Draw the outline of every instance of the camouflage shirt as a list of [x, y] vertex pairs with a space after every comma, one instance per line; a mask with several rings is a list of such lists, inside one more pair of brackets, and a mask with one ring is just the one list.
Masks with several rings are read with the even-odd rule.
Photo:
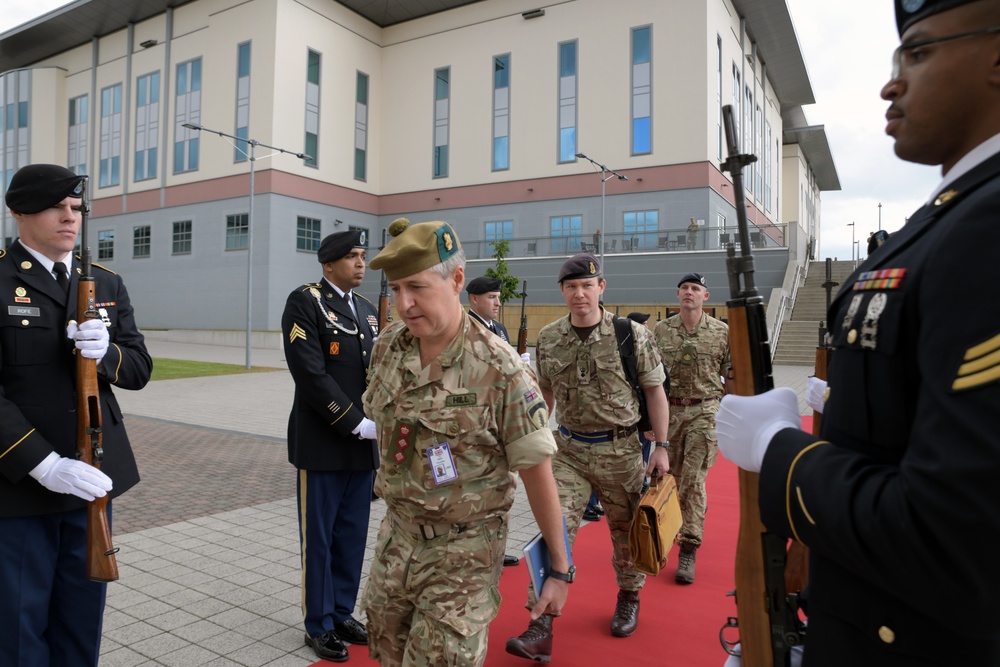
[[[394, 517], [418, 524], [440, 523], [461, 524], [486, 519], [508, 511], [515, 497], [515, 479], [512, 472], [533, 466], [556, 454], [556, 445], [548, 425], [548, 411], [534, 378], [509, 344], [473, 322], [466, 313], [458, 335], [439, 356], [422, 369], [417, 341], [403, 325], [392, 326], [381, 333], [373, 350], [364, 400], [365, 413], [376, 422], [381, 461], [375, 486]], [[449, 477], [449, 471], [437, 467], [450, 456], [457, 478], [438, 482], [435, 477]]]
[[[542, 328], [537, 339], [536, 350], [539, 384], [544, 391], [552, 391], [555, 400], [557, 422], [571, 430], [590, 432], [634, 425], [639, 419], [638, 403], [624, 373], [613, 322], [615, 316], [605, 310], [600, 324], [582, 342], [571, 325], [568, 315]], [[639, 384], [644, 388], [663, 384], [665, 377], [659, 354], [647, 328], [632, 321]]]
[[679, 314], [657, 323], [654, 329], [654, 337], [663, 361], [669, 372], [671, 380], [670, 398], [720, 398], [724, 392], [720, 376], [727, 373], [730, 360], [728, 325], [704, 313], [694, 332], [689, 334], [683, 325]]

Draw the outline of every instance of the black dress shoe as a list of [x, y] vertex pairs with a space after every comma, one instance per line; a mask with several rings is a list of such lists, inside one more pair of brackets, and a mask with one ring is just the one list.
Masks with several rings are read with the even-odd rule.
[[313, 638], [306, 634], [305, 639], [306, 644], [313, 649], [315, 653], [319, 658], [335, 662], [344, 662], [348, 660], [350, 656], [346, 647], [331, 630], [318, 637]]
[[590, 522], [599, 521], [601, 516], [594, 507], [588, 506], [585, 511], [583, 515], [583, 520]]
[[368, 645], [368, 635], [366, 629], [360, 622], [353, 618], [348, 618], [347, 620], [334, 625], [334, 632], [341, 641], [351, 644], [360, 645]]
[[513, 556], [505, 555], [503, 564], [505, 567], [510, 566], [516, 566], [519, 562], [519, 558]]

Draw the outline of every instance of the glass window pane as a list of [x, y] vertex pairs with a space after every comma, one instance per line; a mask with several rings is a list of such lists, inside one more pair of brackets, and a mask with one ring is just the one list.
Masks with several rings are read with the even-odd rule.
[[633, 30], [633, 64], [645, 63], [650, 62], [650, 27]]
[[650, 117], [638, 118], [633, 120], [633, 147], [632, 152], [636, 154], [643, 153], [648, 153], [651, 151], [650, 122]]
[[494, 59], [495, 78], [494, 83], [495, 88], [506, 88], [509, 84], [509, 56], [501, 56]]
[[560, 130], [560, 162], [574, 161], [576, 152], [576, 127], [564, 128]]
[[571, 42], [560, 45], [560, 76], [572, 76], [576, 74], [576, 42]]

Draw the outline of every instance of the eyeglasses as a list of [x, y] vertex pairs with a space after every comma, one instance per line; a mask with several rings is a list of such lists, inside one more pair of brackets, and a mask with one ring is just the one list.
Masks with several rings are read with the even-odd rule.
[[989, 28], [915, 42], [901, 45], [894, 50], [892, 57], [892, 71], [891, 80], [894, 81], [898, 79], [904, 69], [913, 62], [904, 62], [904, 58], [913, 59], [915, 50], [930, 45], [1000, 32], [1000, 25]]

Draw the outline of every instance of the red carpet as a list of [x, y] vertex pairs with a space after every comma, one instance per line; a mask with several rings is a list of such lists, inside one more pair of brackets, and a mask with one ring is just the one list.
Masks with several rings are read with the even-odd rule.
[[[666, 569], [656, 577], [648, 577], [642, 593], [639, 628], [631, 638], [612, 638], [608, 626], [615, 607], [617, 589], [611, 564], [611, 547], [606, 521], [583, 524], [574, 547], [574, 560], [578, 568], [577, 580], [571, 587], [567, 607], [554, 626], [553, 666], [582, 667], [614, 665], [633, 667], [672, 665], [687, 667], [721, 667], [727, 657], [717, 637], [727, 618], [736, 614], [735, 602], [725, 594], [734, 589], [734, 562], [739, 516], [736, 467], [720, 456], [708, 477], [709, 510], [706, 519], [705, 542], [698, 552], [696, 583], [684, 587], [675, 583], [673, 578], [678, 548], [672, 549]], [[486, 667], [525, 667], [537, 663], [509, 655], [504, 650], [506, 638], [522, 633], [530, 618], [524, 605], [528, 575], [523, 563], [503, 570], [500, 586], [503, 602], [500, 613], [491, 625]], [[352, 665], [372, 665], [365, 647], [351, 646]], [[810, 430], [812, 417], [803, 417], [803, 429]], [[331, 663], [320, 661], [315, 667], [325, 667]]]

